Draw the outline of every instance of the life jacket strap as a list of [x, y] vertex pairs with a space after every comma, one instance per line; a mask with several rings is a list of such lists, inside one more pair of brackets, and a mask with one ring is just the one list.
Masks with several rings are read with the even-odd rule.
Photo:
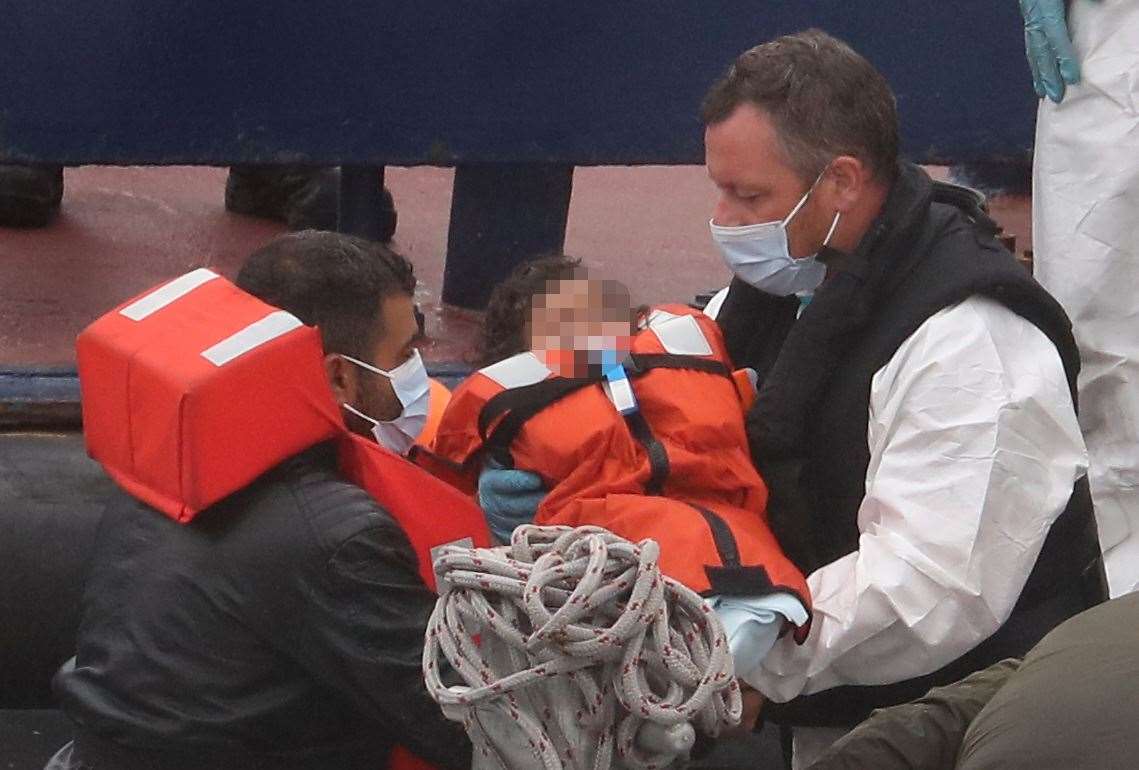
[[[510, 449], [519, 432], [530, 419], [553, 404], [585, 387], [602, 382], [603, 376], [599, 373], [596, 377], [572, 378], [553, 377], [525, 386], [504, 390], [489, 399], [480, 412], [478, 422], [478, 429], [489, 457], [506, 469], [514, 467]], [[631, 354], [624, 365], [630, 378], [636, 378], [656, 369], [678, 369], [710, 373], [732, 379], [732, 370], [722, 362], [696, 356], [667, 354]], [[654, 466], [654, 477], [662, 472], [661, 486], [667, 474], [667, 456], [662, 470], [656, 470], [659, 463]], [[635, 436], [640, 440], [636, 426], [629, 424]], [[651, 433], [646, 422], [643, 427], [651, 437]], [[653, 456], [650, 445], [645, 445], [647, 451]]]

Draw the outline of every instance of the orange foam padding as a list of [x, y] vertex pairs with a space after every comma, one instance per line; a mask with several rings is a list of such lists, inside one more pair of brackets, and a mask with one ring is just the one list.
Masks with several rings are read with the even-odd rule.
[[416, 444], [423, 447], [430, 447], [433, 442], [443, 415], [451, 399], [451, 392], [445, 385], [432, 377], [429, 381], [429, 405], [427, 419], [423, 430], [417, 439]]
[[[85, 435], [89, 454], [130, 494], [181, 522], [246, 485], [290, 455], [344, 432], [342, 417], [324, 374], [322, 348], [318, 332], [242, 291], [224, 279], [196, 271], [176, 281], [195, 276], [204, 282], [140, 318], [137, 303], [169, 287], [169, 283], [122, 305], [95, 321], [78, 336], [77, 347]], [[257, 323], [274, 325], [280, 330], [263, 341], [240, 340], [230, 345], [227, 361], [215, 346]], [[213, 349], [213, 362], [205, 357]]]

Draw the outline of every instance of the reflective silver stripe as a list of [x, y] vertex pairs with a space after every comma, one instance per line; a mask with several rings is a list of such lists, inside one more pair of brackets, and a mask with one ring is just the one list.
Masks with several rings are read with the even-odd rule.
[[287, 333], [302, 325], [301, 321], [286, 311], [278, 310], [253, 323], [202, 352], [202, 356], [215, 365], [220, 367], [255, 348]]
[[621, 378], [617, 380], [603, 380], [601, 384], [605, 393], [618, 412], [624, 414], [637, 408], [637, 402], [628, 379]]
[[531, 352], [525, 352], [514, 356], [480, 370], [482, 374], [504, 388], [509, 389], [530, 385], [547, 379], [552, 373], [548, 367]]
[[656, 335], [666, 352], [675, 355], [687, 355], [704, 356], [713, 354], [712, 348], [695, 318], [689, 315], [675, 315], [662, 310], [654, 310], [648, 318], [648, 328]]
[[135, 321], [140, 321], [184, 296], [200, 286], [220, 276], [207, 268], [199, 268], [176, 279], [125, 307], [119, 312], [124, 316]]

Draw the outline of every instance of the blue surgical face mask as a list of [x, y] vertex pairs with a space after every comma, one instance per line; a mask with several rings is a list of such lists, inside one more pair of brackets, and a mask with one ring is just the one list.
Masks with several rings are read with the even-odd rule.
[[383, 370], [347, 355], [340, 356], [354, 364], [390, 380], [394, 392], [402, 407], [401, 414], [393, 420], [387, 421], [378, 420], [347, 403], [342, 404], [343, 408], [373, 425], [372, 433], [379, 444], [401, 455], [407, 454], [426, 425], [430, 395], [429, 379], [420, 354], [417, 349], [408, 360], [391, 370]]
[[[822, 176], [821, 173], [787, 216], [782, 220], [736, 227], [728, 227], [709, 222], [711, 233], [727, 265], [737, 277], [763, 292], [778, 296], [811, 292], [820, 285], [825, 277], [826, 268], [812, 255], [796, 259], [790, 255], [787, 231], [787, 225], [801, 209]], [[841, 213], [836, 211], [832, 224], [822, 245], [826, 246], [836, 230]]]

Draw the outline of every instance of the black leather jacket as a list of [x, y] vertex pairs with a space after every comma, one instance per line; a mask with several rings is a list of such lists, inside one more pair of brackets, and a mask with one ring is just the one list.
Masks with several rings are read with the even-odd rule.
[[336, 476], [334, 447], [320, 444], [287, 461], [184, 526], [125, 496], [104, 515], [86, 588], [76, 659], [57, 674], [54, 687], [68, 715], [77, 723], [76, 751], [97, 766], [165, 768], [382, 768], [391, 745], [398, 742], [441, 768], [469, 767], [471, 747], [460, 726], [446, 720], [424, 689], [421, 666], [424, 631], [435, 597], [418, 575], [414, 553], [402, 529], [362, 490]]

